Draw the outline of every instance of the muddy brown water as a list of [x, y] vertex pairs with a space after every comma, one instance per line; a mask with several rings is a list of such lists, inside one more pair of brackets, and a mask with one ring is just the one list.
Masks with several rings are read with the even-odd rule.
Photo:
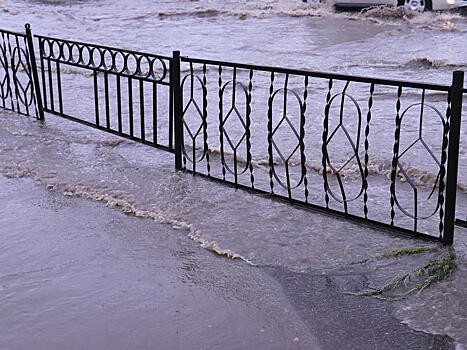
[[[467, 68], [467, 19], [456, 13], [428, 13], [407, 16], [391, 9], [374, 10], [366, 13], [336, 13], [328, 6], [316, 6], [292, 0], [270, 1], [170, 1], [149, 2], [145, 1], [20, 1], [0, 0], [0, 27], [20, 31], [28, 21], [35, 33], [169, 55], [172, 50], [181, 50], [184, 55], [251, 63], [449, 84], [452, 70]], [[414, 241], [399, 237], [375, 235], [369, 229], [315, 215], [261, 197], [248, 195], [173, 171], [173, 159], [167, 154], [83, 128], [48, 115], [45, 126], [10, 113], [2, 113], [0, 124], [0, 163], [4, 173], [13, 177], [23, 176], [33, 178], [41, 185], [57, 189], [63, 193], [104, 201], [127, 212], [152, 218], [158, 222], [170, 224], [207, 248], [223, 254], [239, 256], [251, 264], [283, 267], [297, 272], [320, 269], [377, 254], [390, 247], [411, 245]], [[467, 250], [466, 231], [458, 228], [456, 236], [459, 269], [452, 278], [397, 305], [394, 314], [413, 329], [452, 336], [460, 350], [466, 342], [467, 312], [465, 292], [467, 286], [465, 254]], [[374, 146], [375, 188], [386, 181], [387, 151], [392, 147], [390, 135], [375, 133], [371, 141]], [[402, 261], [369, 267], [377, 282], [423, 262], [418, 257]], [[465, 122], [461, 136], [459, 184], [467, 184], [466, 131]], [[76, 91], [84, 86], [87, 77], [70, 70], [64, 77]], [[70, 106], [82, 112], [89, 107], [70, 92]], [[386, 109], [386, 99], [395, 97], [391, 91], [380, 91], [381, 111]], [[465, 186], [460, 188], [460, 216], [466, 213]], [[27, 263], [10, 254], [5, 267]], [[383, 129], [393, 121], [382, 118], [374, 129]], [[445, 101], [435, 95], [430, 97], [436, 104]], [[428, 132], [439, 135], [434, 123]], [[259, 152], [256, 161], [263, 161], [264, 154]], [[16, 230], [25, 229], [17, 222]]]

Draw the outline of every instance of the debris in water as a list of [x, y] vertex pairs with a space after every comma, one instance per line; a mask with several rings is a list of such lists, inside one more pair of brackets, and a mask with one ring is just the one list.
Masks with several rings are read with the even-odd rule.
[[[449, 277], [457, 267], [455, 254], [452, 249], [450, 249], [439, 258], [430, 260], [428, 263], [411, 272], [397, 276], [387, 281], [384, 285], [375, 287], [358, 292], [343, 292], [346, 294], [358, 296], [371, 296], [381, 300], [394, 301], [404, 299], [413, 294], [421, 291], [436, 282], [441, 281]], [[401, 287], [405, 287], [406, 291], [402, 293], [386, 297], [381, 295], [388, 291], [394, 290]], [[426, 278], [419, 279], [424, 276]]]

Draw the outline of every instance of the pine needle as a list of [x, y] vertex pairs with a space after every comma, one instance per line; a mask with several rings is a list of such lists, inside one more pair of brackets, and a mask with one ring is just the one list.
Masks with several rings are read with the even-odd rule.
[[386, 258], [395, 257], [405, 255], [409, 255], [418, 254], [422, 253], [436, 250], [438, 248], [435, 246], [417, 246], [413, 247], [406, 247], [390, 249], [390, 250], [384, 252], [381, 256], [381, 257]]
[[[345, 294], [359, 296], [371, 296], [383, 300], [395, 301], [403, 299], [417, 292], [420, 292], [434, 283], [446, 279], [453, 273], [456, 268], [456, 258], [453, 250], [449, 250], [439, 258], [430, 260], [428, 263], [411, 272], [394, 277], [381, 286], [374, 287], [369, 289], [358, 292], [344, 292]], [[402, 286], [407, 289], [405, 292], [391, 296], [386, 296], [382, 293], [397, 289]], [[416, 279], [420, 280], [420, 277], [426, 277], [417, 283], [413, 282]]]

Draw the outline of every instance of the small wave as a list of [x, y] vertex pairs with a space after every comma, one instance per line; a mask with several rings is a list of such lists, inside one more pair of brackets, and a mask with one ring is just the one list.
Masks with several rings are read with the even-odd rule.
[[[433, 187], [438, 179], [438, 175], [429, 171], [415, 167], [413, 167], [408, 164], [401, 164], [413, 183], [419, 186]], [[378, 175], [383, 176], [389, 179], [392, 172], [392, 167], [391, 160], [387, 162], [370, 162], [367, 166], [369, 175]], [[360, 177], [360, 170], [358, 166], [348, 166], [339, 173], [349, 179], [356, 179]], [[254, 169], [262, 169], [268, 172], [269, 166], [269, 158], [261, 158], [250, 161]], [[323, 175], [323, 167], [308, 161], [304, 165], [308, 169]], [[221, 153], [220, 149], [214, 148], [208, 148], [212, 160], [216, 157], [220, 158]], [[301, 160], [297, 158], [291, 158], [289, 161], [289, 167], [297, 167], [301, 166]], [[224, 151], [224, 156], [227, 162], [233, 162], [233, 152]], [[401, 170], [397, 168], [396, 175], [402, 183], [407, 181]], [[237, 163], [243, 166], [247, 164], [247, 159], [241, 156], [237, 155]], [[458, 189], [464, 193], [467, 193], [467, 184], [458, 182]], [[274, 166], [279, 166], [283, 165], [282, 160], [277, 156], [273, 161]], [[332, 175], [334, 171], [327, 166], [326, 173]], [[203, 146], [197, 146], [196, 150], [202, 150]]]
[[[61, 135], [56, 135], [55, 140], [58, 140], [70, 143], [70, 142], [80, 144], [92, 144], [100, 146], [116, 147], [122, 145], [131, 143], [131, 141], [122, 138], [116, 139], [107, 139], [109, 140], [101, 139], [92, 139], [84, 137], [69, 136], [65, 137]], [[41, 134], [24, 131], [15, 131], [8, 127], [5, 127], [5, 130], [13, 136], [26, 137], [40, 138]]]
[[89, 22], [83, 19], [78, 18], [72, 14], [68, 13], [62, 13], [58, 11], [54, 10], [53, 12], [56, 16], [61, 17], [61, 16], [66, 17], [76, 22], [83, 24], [89, 24]]
[[447, 59], [438, 59], [426, 57], [413, 57], [402, 62], [387, 60], [371, 60], [363, 62], [336, 65], [331, 67], [332, 70], [339, 70], [353, 68], [371, 67], [372, 68], [401, 68], [417, 70], [422, 69], [433, 69], [448, 68], [451, 70], [462, 70], [467, 68], [467, 62], [454, 62]]
[[[199, 5], [192, 9], [182, 10], [153, 11], [138, 15], [124, 18], [125, 20], [144, 19], [155, 17], [160, 19], [182, 17], [214, 17], [220, 15], [228, 15], [237, 17], [240, 19], [245, 19], [250, 17], [255, 18], [264, 18], [274, 16], [301, 17], [319, 17], [327, 15], [334, 12], [333, 7], [330, 3], [320, 4], [316, 4], [304, 3], [300, 1], [290, 0], [279, 0], [274, 2], [266, 1], [258, 1], [253, 3], [241, 4], [236, 3], [230, 4], [221, 4], [216, 8]], [[107, 17], [98, 17], [91, 20], [95, 21], [99, 21]], [[209, 2], [207, 6], [213, 6]]]
[[87, 185], [72, 184], [59, 181], [53, 174], [47, 174], [41, 175], [34, 169], [18, 164], [8, 164], [4, 162], [0, 162], [0, 166], [4, 175], [8, 178], [23, 178], [28, 177], [34, 179], [37, 185], [41, 185], [50, 190], [57, 190], [62, 192], [64, 196], [85, 198], [95, 201], [104, 202], [107, 207], [114, 208], [118, 208], [123, 212], [127, 214], [142, 218], [148, 218], [162, 224], [169, 224], [175, 229], [188, 231], [188, 237], [199, 244], [204, 248], [213, 252], [219, 255], [234, 259], [240, 259], [251, 265], [254, 265], [251, 261], [229, 249], [220, 247], [214, 240], [205, 236], [202, 231], [196, 230], [191, 224], [172, 217], [165, 212], [159, 211], [154, 209], [148, 210], [140, 207], [135, 201], [133, 196], [122, 191], [107, 188], [99, 189], [93, 188]]
[[358, 15], [359, 17], [368, 18], [396, 19], [405, 19], [403, 20], [411, 19], [418, 15], [417, 13], [406, 8], [402, 6], [400, 7], [395, 7], [379, 6], [377, 7], [372, 7], [367, 9], [363, 9]]
[[[138, 20], [145, 19], [153, 17], [158, 17], [161, 19], [175, 17], [187, 17], [191, 16], [196, 17], [213, 17], [223, 13], [229, 13], [220, 9], [210, 8], [204, 9], [197, 9], [182, 11], [153, 11], [138, 15], [124, 18], [124, 20]], [[98, 21], [103, 18], [93, 18], [94, 21]]]
[[387, 23], [391, 24], [406, 23], [419, 27], [436, 28], [444, 30], [456, 30], [457, 26], [456, 21], [463, 18], [457, 13], [453, 12], [444, 12], [440, 13], [436, 12], [428, 12], [420, 13], [409, 10], [402, 6], [394, 7], [378, 6], [376, 7], [372, 7], [361, 10], [358, 14], [349, 16], [350, 19], [358, 20], [359, 19], [365, 19], [370, 20], [379, 24], [383, 24]]
[[445, 59], [436, 59], [425, 57], [417, 57], [409, 60], [398, 65], [402, 67], [417, 68], [434, 68], [449, 67], [453, 67], [458, 68], [467, 67], [467, 63], [462, 63], [450, 62]]

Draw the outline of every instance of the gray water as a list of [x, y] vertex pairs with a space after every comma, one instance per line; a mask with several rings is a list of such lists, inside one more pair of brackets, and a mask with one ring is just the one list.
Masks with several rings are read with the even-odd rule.
[[[290, 0], [276, 1], [171, 1], [147, 2], [82, 1], [71, 4], [66, 1], [0, 1], [0, 27], [20, 31], [28, 21], [36, 33], [167, 55], [173, 50], [181, 50], [183, 55], [250, 63], [448, 84], [453, 70], [467, 68], [467, 19], [456, 13], [431, 13], [412, 15], [392, 9], [375, 10], [365, 13], [336, 13], [328, 6], [318, 6]], [[47, 115], [45, 126], [8, 112], [3, 114], [0, 123], [0, 164], [5, 174], [11, 177], [33, 177], [38, 184], [58, 189], [66, 195], [105, 201], [108, 205], [142, 217], [148, 217], [182, 230], [204, 247], [229, 256], [240, 257], [252, 264], [281, 266], [298, 271], [323, 268], [362, 259], [391, 247], [410, 245], [412, 241], [400, 237], [382, 236], [369, 229], [295, 209], [287, 205], [206, 182], [202, 179], [173, 172], [173, 160], [168, 154], [93, 131]], [[467, 249], [466, 232], [458, 229], [456, 235], [459, 270], [450, 280], [411, 298], [398, 306], [397, 316], [416, 329], [450, 335], [461, 344], [466, 344], [467, 308], [463, 302], [467, 288], [465, 253]], [[391, 135], [375, 132], [370, 140], [373, 150], [375, 207], [386, 194], [387, 162], [391, 147]], [[375, 131], [393, 127], [393, 119], [387, 119], [383, 113], [394, 100], [394, 90], [377, 91], [376, 103]], [[73, 85], [70, 107], [85, 113], [93, 106], [82, 101], [82, 95], [76, 94], [89, 78], [72, 71], [62, 77]], [[466, 213], [465, 183], [467, 183], [466, 132], [465, 124], [462, 133], [459, 185], [460, 216]], [[372, 267], [381, 280], [418, 262], [412, 261], [383, 269], [379, 266]], [[417, 154], [413, 154], [408, 165], [423, 174], [434, 171], [416, 163]], [[436, 141], [440, 129], [433, 122], [427, 138]], [[429, 101], [442, 107], [446, 97], [434, 94]], [[259, 151], [254, 160], [260, 165], [267, 157], [267, 153]], [[310, 168], [320, 163], [317, 157], [310, 157]], [[309, 140], [311, 145], [319, 145], [319, 138]], [[211, 130], [212, 140], [216, 139], [215, 130]], [[213, 143], [213, 155], [219, 148]], [[361, 93], [362, 89], [357, 85], [354, 90]], [[317, 90], [324, 98], [325, 90]], [[319, 104], [315, 111], [323, 110]], [[370, 215], [380, 215], [377, 210]]]

